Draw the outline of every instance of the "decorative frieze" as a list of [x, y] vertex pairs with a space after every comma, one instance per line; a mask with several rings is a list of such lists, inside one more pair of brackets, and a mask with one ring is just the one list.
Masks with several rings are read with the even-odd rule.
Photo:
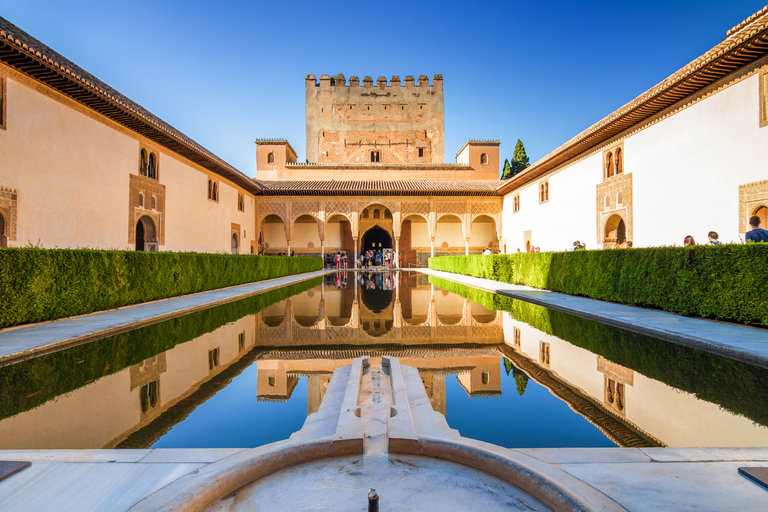
[[309, 215], [315, 218], [319, 218], [320, 206], [319, 201], [303, 201], [299, 202], [291, 202], [291, 213], [294, 220], [302, 215]]
[[401, 213], [402, 217], [412, 214], [420, 214], [426, 217], [428, 217], [430, 213], [430, 203], [427, 201], [412, 201], [401, 203]]
[[[18, 194], [18, 190], [0, 186], [0, 214], [3, 218], [4, 228], [4, 233], [7, 240], [14, 241], [17, 239], [17, 206]], [[0, 237], [4, 234], [0, 232]]]
[[286, 215], [286, 205], [284, 201], [260, 201], [258, 205], [258, 213], [259, 225], [267, 215], [276, 215], [285, 221]]

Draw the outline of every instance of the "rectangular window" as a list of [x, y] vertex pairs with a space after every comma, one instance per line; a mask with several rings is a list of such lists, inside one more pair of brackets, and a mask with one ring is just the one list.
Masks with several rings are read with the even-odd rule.
[[380, 160], [380, 152], [378, 151], [371, 151], [371, 162], [374, 163], [378, 163]]
[[768, 126], [768, 66], [764, 66], [760, 72], [759, 77], [759, 96], [760, 102], [759, 106], [760, 122], [760, 127]]
[[543, 365], [548, 366], [550, 365], [550, 343], [540, 341], [540, 355], [539, 360]]
[[244, 211], [244, 194], [240, 193], [238, 193], [238, 211]]
[[423, 157], [424, 155], [424, 148], [419, 148], [418, 151], [418, 155], [419, 157]]
[[520, 198], [519, 194], [518, 194], [513, 197], [513, 213], [516, 213], [520, 211]]
[[520, 329], [516, 328], [513, 328], [514, 338], [514, 345], [518, 347], [522, 346], [521, 345], [521, 333]]
[[215, 348], [217, 349], [210, 350], [208, 353], [209, 371], [211, 371], [215, 368], [219, 366], [219, 356], [220, 352], [219, 348]]
[[542, 203], [548, 202], [549, 198], [549, 196], [548, 181], [545, 181], [539, 184], [539, 202]]
[[238, 334], [238, 348], [239, 352], [243, 352], [245, 349], [245, 331], [244, 331]]

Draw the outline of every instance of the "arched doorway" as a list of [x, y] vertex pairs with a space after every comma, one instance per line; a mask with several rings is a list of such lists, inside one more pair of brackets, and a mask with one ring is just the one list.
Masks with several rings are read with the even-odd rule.
[[135, 251], [147, 251], [154, 252], [158, 250], [158, 243], [156, 227], [154, 222], [149, 216], [142, 216], [138, 221], [136, 225], [135, 238]]
[[623, 219], [618, 215], [612, 215], [606, 222], [604, 233], [604, 248], [611, 248], [626, 241], [626, 227]]
[[0, 213], [0, 247], [7, 247], [7, 240], [6, 229], [5, 225], [6, 225], [4, 216]]
[[231, 253], [234, 254], [239, 254], [239, 244], [237, 234], [233, 233], [232, 235], [231, 246]]
[[389, 249], [393, 248], [392, 238], [388, 232], [376, 224], [364, 233], [362, 240], [361, 247], [362, 251], [373, 250]]
[[286, 236], [284, 220], [279, 216], [274, 214], [270, 214], [263, 218], [261, 222], [259, 235], [262, 242], [262, 250], [264, 254], [279, 254], [286, 253], [288, 249], [288, 244]]
[[759, 227], [763, 229], [768, 229], [768, 207], [764, 206], [760, 206], [755, 210], [753, 215], [760, 218], [760, 222]]

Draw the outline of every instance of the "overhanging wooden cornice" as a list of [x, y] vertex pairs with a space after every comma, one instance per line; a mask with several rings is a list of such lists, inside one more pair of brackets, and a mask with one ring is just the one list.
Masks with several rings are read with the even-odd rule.
[[151, 113], [6, 20], [0, 17], [0, 61], [23, 74], [49, 87], [117, 123], [255, 194], [260, 190], [258, 185], [247, 176]]
[[606, 142], [633, 127], [657, 115], [673, 105], [711, 85], [737, 70], [750, 64], [768, 54], [768, 6], [749, 18], [754, 20], [742, 27], [737, 26], [723, 42], [641, 95], [553, 151], [516, 176], [507, 180], [497, 188], [500, 194], [506, 194], [534, 180], [574, 158]]

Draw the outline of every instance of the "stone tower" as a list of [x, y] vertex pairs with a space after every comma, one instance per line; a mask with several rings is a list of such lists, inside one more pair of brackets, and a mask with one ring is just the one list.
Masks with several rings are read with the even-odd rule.
[[420, 76], [417, 84], [412, 76], [406, 76], [402, 85], [398, 76], [393, 76], [388, 85], [385, 77], [379, 76], [375, 84], [371, 77], [365, 76], [361, 87], [358, 77], [352, 75], [347, 86], [344, 75], [339, 74], [332, 78], [328, 75], [322, 75], [318, 82], [312, 74], [306, 76], [306, 142], [307, 160], [312, 163], [391, 163], [432, 164], [444, 162], [444, 117], [442, 75], [435, 75], [431, 86], [426, 75]]

